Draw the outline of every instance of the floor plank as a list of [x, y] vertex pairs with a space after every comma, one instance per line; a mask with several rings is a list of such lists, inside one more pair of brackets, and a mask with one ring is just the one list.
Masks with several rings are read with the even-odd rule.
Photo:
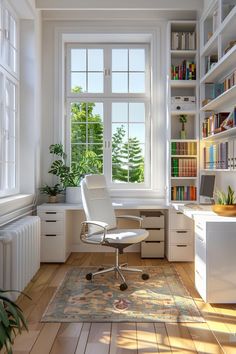
[[110, 348], [110, 353], [108, 354], [137, 354], [138, 352], [137, 344], [136, 325], [135, 323], [112, 323], [111, 343]]
[[92, 323], [89, 334], [86, 348], [85, 353], [86, 354], [96, 353], [97, 354], [108, 354], [109, 352], [110, 341], [111, 331], [111, 323]]
[[156, 337], [155, 327], [153, 323], [137, 323], [137, 340], [138, 354], [158, 353], [158, 348], [157, 344]]

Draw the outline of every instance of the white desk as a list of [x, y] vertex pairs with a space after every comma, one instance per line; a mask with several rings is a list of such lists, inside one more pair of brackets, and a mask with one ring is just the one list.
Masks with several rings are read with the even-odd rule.
[[[49, 258], [51, 262], [65, 262], [70, 252], [110, 252], [112, 251], [110, 247], [89, 245], [81, 242], [80, 238], [81, 222], [85, 220], [82, 204], [52, 203], [45, 203], [37, 207], [37, 212], [41, 219], [42, 233], [41, 240], [42, 254], [44, 255], [40, 260], [47, 262]], [[113, 203], [117, 215], [126, 214], [139, 216], [141, 210], [167, 210], [168, 206], [162, 200], [150, 199], [116, 199]], [[129, 246], [129, 251], [136, 252], [140, 251], [140, 245], [136, 245]], [[130, 221], [128, 226], [126, 221], [122, 222], [124, 227], [138, 226]]]
[[182, 211], [187, 216], [194, 220], [195, 238], [195, 286], [204, 301], [212, 303], [236, 303], [236, 255], [236, 217], [224, 217], [218, 216], [211, 211], [211, 206], [200, 206], [202, 209], [183, 207], [185, 206], [178, 206], [177, 209]]

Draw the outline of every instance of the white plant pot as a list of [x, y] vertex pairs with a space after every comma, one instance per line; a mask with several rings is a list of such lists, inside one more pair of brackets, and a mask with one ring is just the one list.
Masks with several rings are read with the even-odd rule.
[[82, 202], [81, 193], [81, 188], [79, 187], [66, 187], [66, 203], [75, 204], [80, 204]]

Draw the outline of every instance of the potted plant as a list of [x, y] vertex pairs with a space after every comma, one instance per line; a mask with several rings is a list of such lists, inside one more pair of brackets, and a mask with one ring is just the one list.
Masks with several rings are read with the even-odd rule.
[[57, 200], [57, 195], [63, 192], [64, 189], [58, 183], [53, 186], [50, 186], [46, 184], [43, 187], [39, 188], [40, 192], [43, 194], [49, 195], [48, 196], [48, 202], [51, 203], [55, 203]]
[[22, 329], [28, 329], [23, 313], [20, 307], [13, 301], [7, 297], [4, 293], [10, 292], [0, 289], [0, 351], [4, 346], [7, 354], [12, 354], [12, 347], [14, 340], [15, 335], [17, 334], [17, 329], [21, 334]]
[[187, 122], [187, 116], [186, 114], [182, 114], [179, 116], [179, 120], [182, 124], [182, 128], [180, 132], [180, 138], [182, 139], [186, 139], [186, 134], [185, 125]]
[[82, 178], [87, 174], [92, 173], [98, 173], [101, 168], [101, 162], [96, 158], [96, 154], [92, 151], [85, 151], [83, 157], [77, 162], [72, 162], [69, 166], [67, 163], [67, 156], [61, 143], [50, 145], [49, 150], [51, 154], [58, 157], [58, 159], [53, 161], [49, 170], [49, 172], [59, 177], [61, 185], [66, 189], [66, 203], [80, 203], [81, 201], [80, 183]]
[[227, 193], [221, 191], [217, 191], [216, 194], [216, 198], [217, 198], [216, 202], [217, 203], [212, 206], [212, 210], [217, 214], [223, 216], [236, 216], [236, 207], [235, 200], [236, 202], [235, 194], [234, 190], [230, 187], [232, 186], [228, 186], [227, 191]]

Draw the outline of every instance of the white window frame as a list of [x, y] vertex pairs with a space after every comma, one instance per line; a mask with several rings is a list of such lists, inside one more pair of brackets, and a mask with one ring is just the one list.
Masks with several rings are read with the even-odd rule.
[[[3, 197], [13, 195], [19, 193], [19, 135], [18, 137], [19, 131], [19, 75], [18, 71], [19, 65], [19, 25], [18, 18], [16, 14], [7, 1], [1, 1], [0, 5], [1, 9], [0, 16], [1, 14], [1, 24], [0, 31], [1, 29], [0, 58], [0, 76], [1, 74], [0, 84], [2, 88], [0, 92], [0, 133], [1, 137], [7, 134], [13, 136], [13, 131], [8, 132], [2, 128], [6, 125], [7, 115], [7, 97], [6, 84], [7, 80], [11, 82], [15, 87], [15, 120], [13, 125], [14, 127], [14, 139], [15, 143], [14, 156], [15, 158], [13, 163], [14, 167], [15, 183], [12, 188], [8, 188], [0, 189], [0, 197]], [[5, 53], [8, 45], [9, 47], [9, 32], [7, 36], [6, 23], [6, 15], [8, 19], [11, 17], [15, 20], [16, 32], [15, 34], [16, 38], [16, 64], [15, 71], [9, 64], [10, 57], [7, 61]], [[0, 139], [0, 148], [2, 151], [6, 151], [8, 145], [3, 145], [3, 139]], [[8, 173], [7, 169], [1, 168], [1, 172], [2, 176], [6, 176]], [[6, 158], [6, 167], [10, 162], [10, 157], [9, 154]]]
[[[151, 99], [150, 94], [151, 75], [150, 70], [150, 46], [146, 43], [128, 43], [118, 44], [114, 43], [108, 44], [85, 43], [83, 44], [66, 44], [66, 83], [65, 87], [66, 105], [66, 120], [65, 124], [66, 134], [66, 150], [70, 159], [70, 111], [71, 103], [82, 102], [104, 102], [104, 150], [103, 154], [104, 158], [104, 173], [106, 176], [109, 187], [115, 190], [119, 189], [128, 190], [136, 190], [151, 189], [151, 133], [150, 110]], [[70, 71], [70, 66], [71, 60], [70, 53], [71, 49], [75, 49], [77, 48], [88, 48], [99, 49], [104, 48], [104, 69], [110, 69], [111, 59], [110, 57], [111, 49], [126, 48], [144, 48], [146, 57], [145, 58], [146, 65], [145, 72], [146, 72], [145, 93], [111, 93], [111, 76], [104, 75], [104, 93], [89, 93], [85, 92], [79, 94], [71, 92]], [[112, 102], [143, 102], [145, 105], [145, 157], [145, 169], [144, 183], [136, 183], [124, 182], [116, 183], [112, 182], [111, 149], [112, 141], [111, 130], [111, 123], [110, 119], [111, 115]]]

